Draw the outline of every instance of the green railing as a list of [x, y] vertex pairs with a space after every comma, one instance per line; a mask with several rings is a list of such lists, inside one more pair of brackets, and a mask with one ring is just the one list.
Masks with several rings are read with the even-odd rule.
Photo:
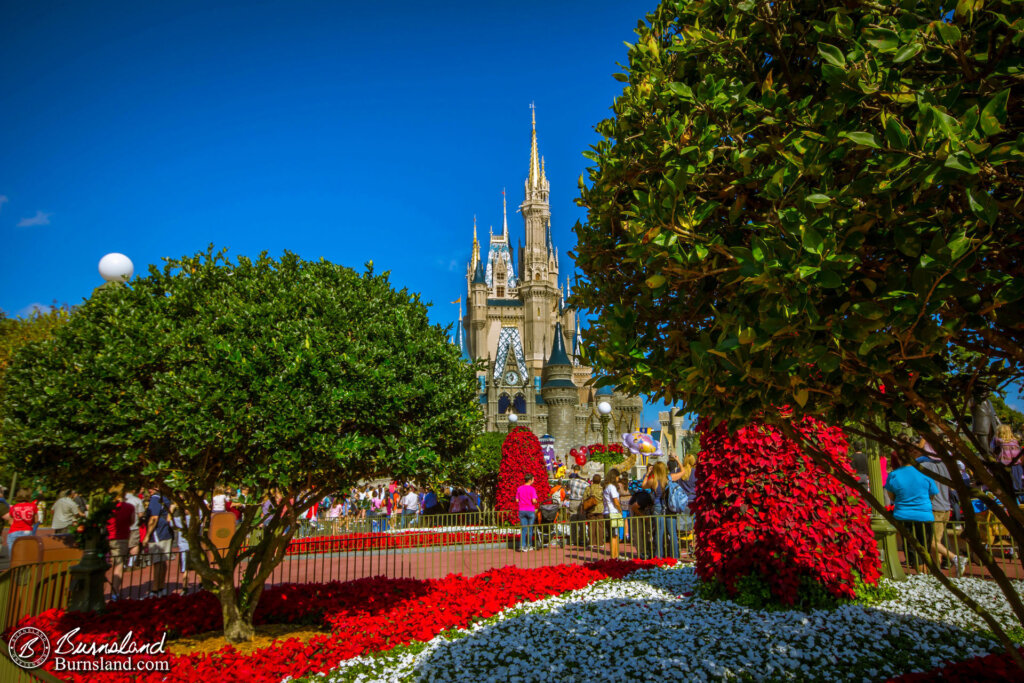
[[[693, 555], [692, 519], [686, 515], [662, 517], [627, 517], [619, 528], [613, 528], [607, 519], [564, 520], [534, 525], [530, 552], [521, 552], [520, 526], [503, 523], [494, 512], [467, 515], [445, 515], [418, 520], [419, 525], [408, 531], [364, 531], [361, 525], [311, 527], [293, 540], [289, 553], [267, 580], [267, 584], [343, 581], [375, 576], [398, 578], [437, 578], [452, 573], [471, 575], [507, 565], [529, 568], [561, 564], [578, 564], [601, 559], [662, 556], [691, 559]], [[17, 567], [0, 574], [0, 627], [5, 631], [26, 616], [66, 606], [73, 560]], [[1020, 550], [997, 524], [983, 526], [983, 534], [1008, 577], [1024, 579]], [[150, 593], [154, 569], [141, 557], [138, 567], [124, 570], [121, 598], [144, 598]], [[200, 587], [194, 572], [182, 570], [180, 553], [171, 553], [166, 586], [170, 591], [194, 591]], [[942, 539], [947, 548], [964, 557], [966, 544], [959, 538], [964, 523], [950, 523]], [[963, 570], [953, 567], [948, 573], [984, 577], [989, 576], [975, 556]]]
[[27, 670], [20, 667], [9, 658], [5, 643], [0, 649], [0, 680], [4, 683], [60, 683], [61, 680], [50, 673], [41, 669]]

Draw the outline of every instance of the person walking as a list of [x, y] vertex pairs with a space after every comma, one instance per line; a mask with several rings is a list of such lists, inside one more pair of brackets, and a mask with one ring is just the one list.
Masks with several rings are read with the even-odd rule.
[[402, 504], [402, 513], [401, 528], [405, 529], [416, 525], [416, 518], [420, 511], [420, 506], [419, 497], [416, 491], [416, 487], [410, 484], [407, 488], [405, 494], [401, 500]]
[[[669, 480], [666, 464], [658, 461], [653, 467], [644, 482], [643, 486], [651, 491], [653, 503], [652, 511], [654, 516], [654, 548], [656, 557], [672, 557], [678, 559], [679, 555], [678, 534], [674, 523], [670, 529], [666, 529], [667, 499]], [[669, 544], [669, 554], [665, 555], [666, 530]]]
[[536, 490], [533, 485], [534, 475], [527, 473], [524, 480], [524, 484], [517, 488], [516, 494], [521, 528], [520, 548], [521, 552], [527, 552], [533, 550], [533, 529], [536, 522], [536, 511], [539, 503]]
[[580, 473], [580, 466], [574, 464], [568, 479], [567, 490], [568, 507], [570, 518], [578, 518], [580, 514], [580, 506], [583, 499], [584, 492], [587, 488], [588, 484], [587, 480], [582, 477]]
[[140, 523], [143, 519], [145, 510], [145, 505], [140, 497], [127, 488], [124, 495], [124, 501], [134, 507], [135, 511], [135, 516], [132, 524], [128, 541], [129, 551], [129, 557], [127, 566], [130, 570], [139, 560], [139, 556], [141, 549], [141, 540], [143, 531], [140, 528]]
[[608, 471], [602, 482], [602, 493], [603, 515], [607, 522], [607, 529], [609, 542], [614, 534], [621, 533], [621, 529], [618, 525], [622, 525], [622, 508], [620, 494], [618, 490], [619, 471], [613, 468]]
[[948, 469], [939, 459], [926, 453], [915, 460], [926, 475], [932, 474], [938, 490], [938, 495], [931, 497], [931, 505], [934, 518], [930, 553], [933, 560], [937, 565], [940, 561], [947, 561], [961, 574], [968, 563], [967, 558], [959, 557], [944, 545], [946, 528], [951, 516], [952, 509], [948, 485], [940, 481], [937, 477], [952, 479]]
[[60, 496], [53, 506], [53, 517], [52, 526], [54, 534], [63, 534], [68, 532], [72, 525], [76, 523], [79, 518], [84, 517], [84, 514], [75, 500], [74, 491], [66, 490], [61, 492]]
[[112, 510], [111, 516], [107, 523], [108, 541], [112, 566], [111, 579], [111, 600], [119, 600], [122, 587], [124, 570], [129, 558], [129, 539], [132, 525], [135, 520], [135, 507], [125, 501], [125, 487], [122, 485], [109, 490], [115, 496], [116, 502]]
[[[938, 495], [939, 491], [935, 481], [912, 466], [909, 456], [894, 452], [891, 461], [894, 469], [890, 472], [884, 487], [891, 495], [894, 505], [894, 518], [909, 528], [911, 534], [927, 552], [931, 545], [935, 518], [932, 506], [931, 498]], [[924, 554], [918, 552], [909, 538], [905, 538], [904, 542], [907, 564], [920, 574], [925, 572]]]
[[604, 544], [604, 512], [602, 478], [601, 474], [594, 474], [590, 485], [584, 490], [581, 508], [586, 516], [590, 538], [590, 545], [592, 550], [600, 550]]
[[174, 533], [177, 541], [176, 545], [179, 556], [179, 570], [181, 577], [180, 586], [178, 590], [180, 595], [186, 595], [190, 586], [196, 587], [197, 583], [194, 570], [189, 566], [188, 557], [190, 546], [185, 533], [191, 521], [191, 516], [179, 510], [172, 509]]
[[149, 503], [147, 510], [148, 519], [146, 536], [149, 559], [153, 568], [151, 588], [148, 597], [161, 597], [167, 594], [166, 580], [171, 551], [171, 545], [173, 537], [173, 530], [170, 519], [171, 502], [168, 498], [159, 493], [158, 489], [152, 488]]

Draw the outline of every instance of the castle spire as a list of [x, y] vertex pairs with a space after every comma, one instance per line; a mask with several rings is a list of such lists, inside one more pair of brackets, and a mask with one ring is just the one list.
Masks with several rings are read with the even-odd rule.
[[564, 341], [562, 334], [561, 322], [555, 322], [554, 339], [551, 354], [547, 363], [548, 366], [557, 365], [569, 366], [571, 363], [566, 352]]
[[503, 200], [503, 235], [506, 242], [508, 241], [508, 231], [507, 214], [506, 195], [505, 188], [503, 188], [502, 192]]
[[479, 243], [477, 236], [477, 221], [476, 216], [474, 213], [473, 222], [473, 248], [471, 258], [471, 270], [475, 270], [477, 262], [478, 264], [480, 257]]
[[536, 189], [540, 181], [541, 176], [538, 159], [538, 150], [536, 130], [535, 103], [530, 103], [531, 113], [532, 130], [531, 147], [531, 151], [529, 177], [529, 184], [532, 189]]

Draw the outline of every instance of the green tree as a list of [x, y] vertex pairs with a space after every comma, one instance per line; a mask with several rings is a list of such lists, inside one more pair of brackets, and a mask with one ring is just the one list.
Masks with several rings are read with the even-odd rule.
[[1012, 425], [1015, 429], [1019, 429], [1024, 423], [1024, 414], [1008, 405], [1005, 400], [1005, 396], [993, 394], [990, 398], [994, 409], [1001, 422]]
[[[266, 256], [231, 260], [211, 251], [169, 262], [124, 286], [108, 286], [95, 293], [48, 341], [23, 347], [8, 370], [2, 405], [4, 447], [29, 468], [80, 482], [141, 484], [155, 487], [192, 518], [184, 533], [195, 552], [189, 555], [205, 586], [219, 595], [227, 640], [237, 642], [252, 638], [252, 614], [267, 578], [280, 561], [304, 511], [326, 494], [373, 477], [421, 478], [444, 470], [447, 462], [463, 456], [479, 428], [476, 379], [442, 329], [428, 322], [426, 306], [406, 290], [397, 291], [369, 266], [364, 274], [323, 261], [305, 262], [287, 251], [279, 261]], [[247, 486], [256, 494], [281, 494], [265, 519], [258, 504], [246, 506], [227, 551], [217, 551], [206, 533], [213, 490], [219, 482]], [[246, 541], [262, 523], [265, 532]]]
[[492, 507], [495, 503], [499, 469], [502, 457], [502, 446], [506, 434], [495, 432], [480, 432], [464, 457], [451, 464], [451, 470], [448, 476], [448, 483], [461, 487], [475, 489], [480, 493], [482, 500]]
[[[1020, 51], [1024, 33], [1024, 4], [1007, 0], [943, 2], [855, 3], [666, 0], [639, 25], [612, 118], [597, 125], [603, 139], [587, 155], [595, 162], [581, 196], [589, 221], [578, 226], [578, 266], [585, 276], [574, 302], [595, 311], [600, 322], [587, 335], [597, 366], [625, 389], [683, 403], [686, 410], [739, 425], [758, 414], [795, 436], [780, 405], [820, 417], [890, 448], [910, 449], [894, 425], [905, 423], [931, 443], [948, 467], [963, 459], [976, 478], [1004, 502], [992, 511], [1019, 542], [1024, 542], [1024, 517], [1007, 485], [983, 455], [986, 446], [971, 432], [971, 401], [1024, 376], [1024, 223], [1020, 210], [1024, 132]], [[979, 537], [976, 516], [968, 509], [967, 537], [1024, 623], [1024, 604]], [[965, 501], [972, 495], [956, 477], [952, 483]], [[852, 476], [835, 472], [846, 485], [858, 487]], [[950, 590], [970, 601], [934, 569]], [[992, 619], [989, 626], [1010, 643]]]
[[[57, 328], [65, 324], [69, 318], [72, 310], [66, 305], [53, 307], [48, 311], [37, 310], [25, 317], [10, 318], [0, 310], [0, 393], [3, 393], [4, 375], [15, 353], [22, 347], [30, 343], [49, 339]], [[12, 494], [15, 483], [19, 480], [37, 490], [40, 486], [47, 488], [49, 483], [37, 473], [26, 471], [20, 463], [9, 461], [0, 454], [0, 482], [11, 482]]]

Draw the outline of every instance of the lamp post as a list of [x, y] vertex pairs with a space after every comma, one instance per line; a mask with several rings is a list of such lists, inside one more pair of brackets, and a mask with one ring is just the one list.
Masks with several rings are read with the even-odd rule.
[[125, 255], [118, 253], [110, 253], [102, 257], [98, 265], [98, 269], [101, 276], [106, 282], [125, 282], [132, 278], [134, 267], [132, 261]]
[[[602, 441], [607, 454], [608, 442], [608, 424], [610, 420], [610, 415], [612, 408], [609, 402], [603, 400], [598, 403], [597, 408], [602, 428]], [[604, 465], [605, 475], [608, 472], [609, 466], [606, 462]]]
[[[78, 564], [70, 568], [71, 582], [70, 581], [68, 608], [74, 611], [99, 611], [105, 607], [104, 590], [105, 577], [109, 566], [99, 549], [101, 539], [99, 530], [87, 526], [82, 557]], [[118, 253], [111, 253], [104, 256], [98, 264], [99, 273], [106, 282], [100, 287], [112, 287], [126, 282], [132, 277], [134, 270], [131, 260], [125, 255]], [[99, 504], [98, 497], [94, 496], [90, 503], [90, 509]]]
[[511, 412], [508, 416], [508, 432], [510, 433], [512, 429], [516, 426], [518, 420], [518, 416], [515, 412]]

